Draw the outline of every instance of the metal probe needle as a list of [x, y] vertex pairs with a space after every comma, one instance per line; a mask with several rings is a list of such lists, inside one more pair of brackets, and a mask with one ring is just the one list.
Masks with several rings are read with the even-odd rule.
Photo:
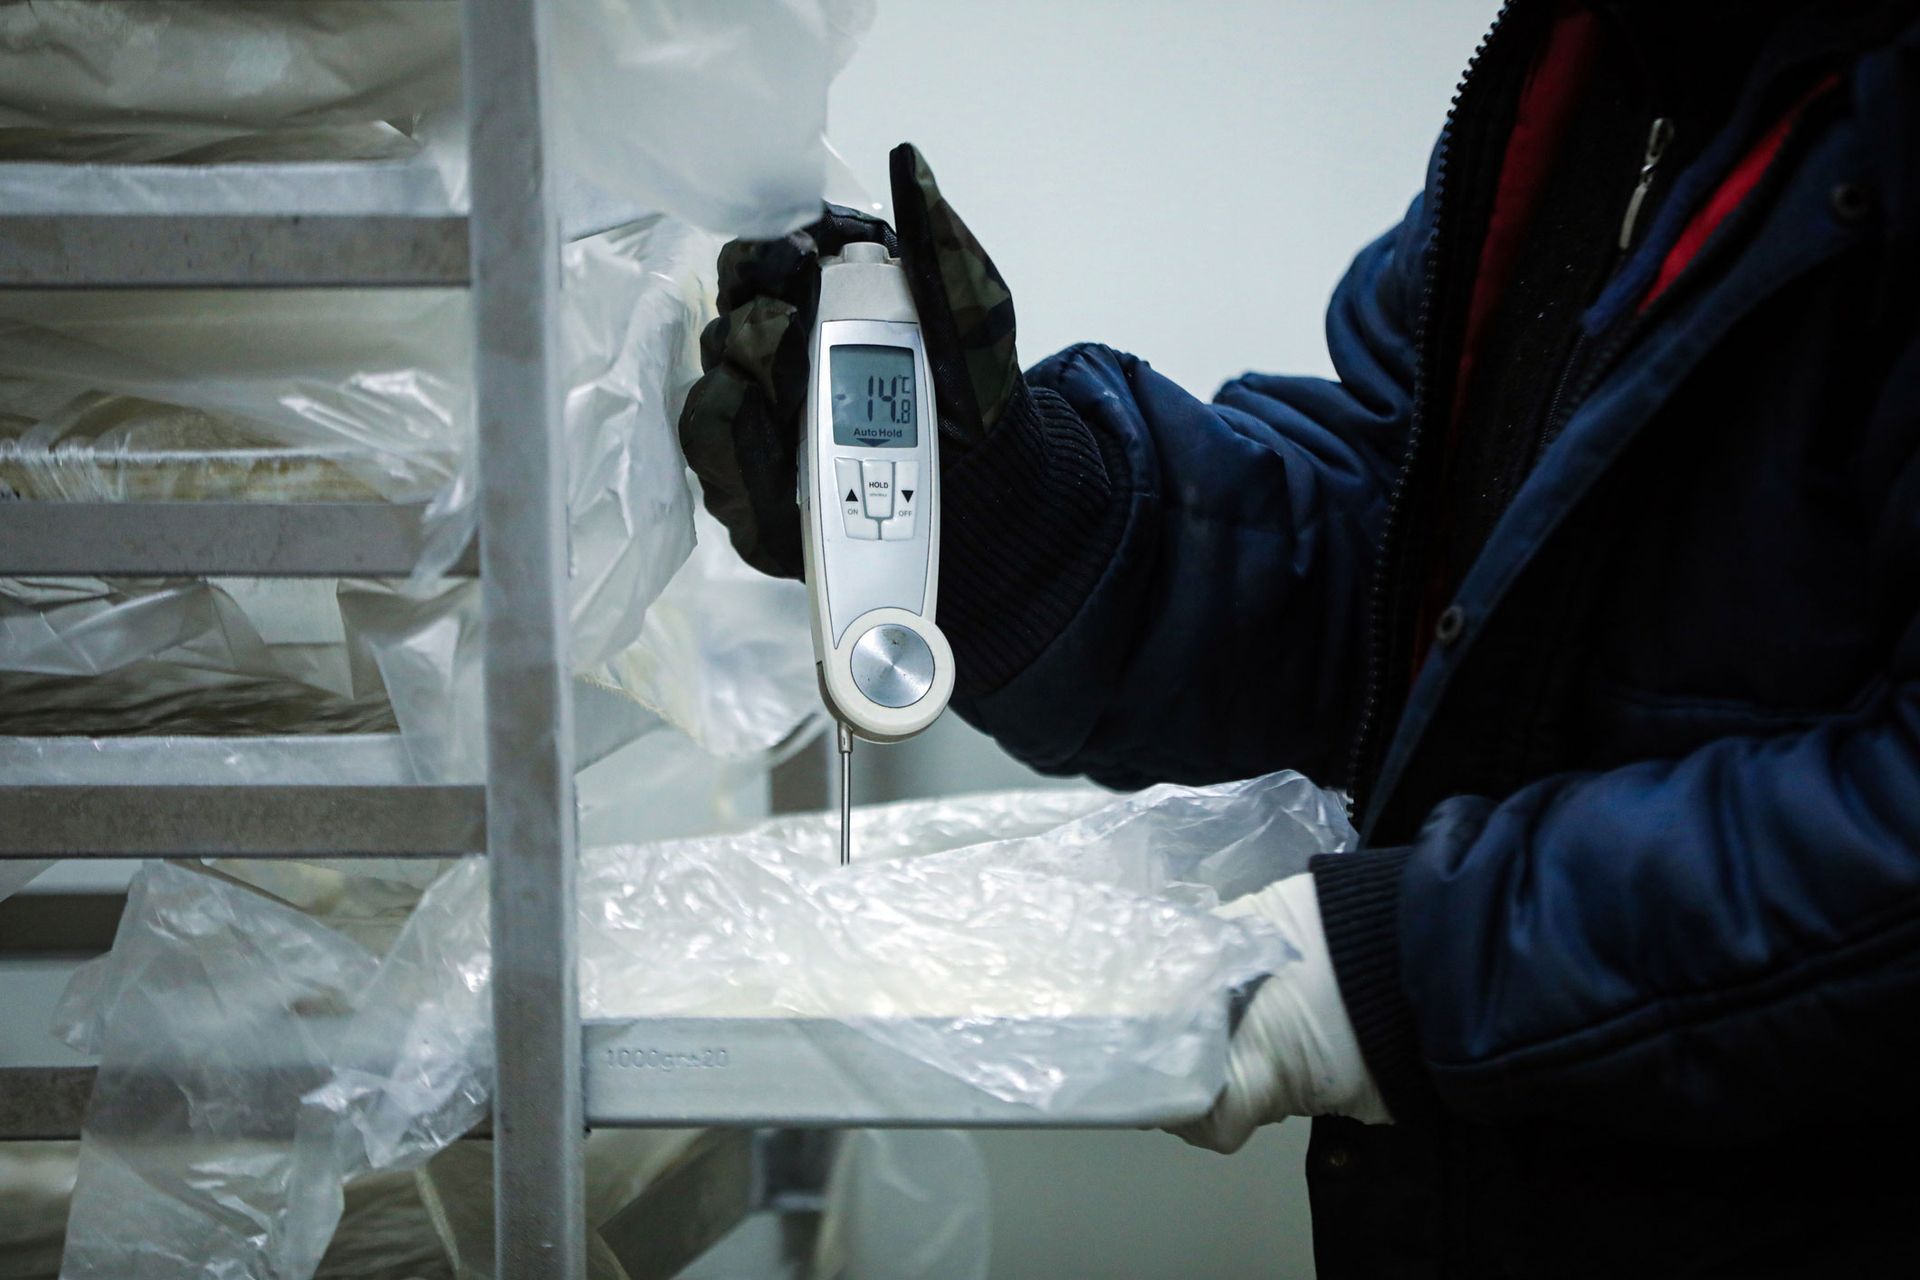
[[844, 723], [838, 723], [838, 745], [841, 769], [840, 778], [840, 865], [844, 867], [850, 865], [851, 851], [851, 761], [853, 737], [850, 728]]

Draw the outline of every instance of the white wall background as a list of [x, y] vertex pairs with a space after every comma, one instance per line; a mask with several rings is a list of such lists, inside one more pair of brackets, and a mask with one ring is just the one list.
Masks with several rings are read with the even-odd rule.
[[[1356, 249], [1396, 221], [1415, 191], [1459, 73], [1496, 8], [1492, 0], [944, 0], [881, 0], [878, 23], [835, 89], [830, 133], [872, 198], [887, 200], [886, 153], [898, 141], [914, 141], [1015, 292], [1022, 358], [1029, 363], [1074, 340], [1098, 340], [1136, 353], [1199, 394], [1248, 369], [1327, 373], [1321, 322], [1326, 297]], [[1231, 1159], [1191, 1150], [1164, 1134], [989, 1134], [982, 1139], [994, 1187], [994, 1279], [1311, 1276], [1312, 1266], [1302, 1166], [1306, 1125], [1271, 1128]], [[920, 740], [894, 749], [868, 749], [859, 771], [866, 800], [1027, 784], [1029, 773], [950, 716]]]

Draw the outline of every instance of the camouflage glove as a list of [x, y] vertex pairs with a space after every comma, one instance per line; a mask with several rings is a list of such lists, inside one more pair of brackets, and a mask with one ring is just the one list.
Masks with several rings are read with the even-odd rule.
[[730, 242], [719, 255], [719, 316], [701, 336], [702, 376], [690, 390], [678, 424], [685, 457], [700, 480], [706, 508], [727, 527], [735, 550], [753, 567], [776, 577], [802, 577], [801, 529], [795, 490], [809, 370], [809, 349], [819, 295], [820, 259], [855, 241], [881, 241], [902, 263], [918, 310], [936, 399], [942, 450], [969, 449], [987, 440], [1022, 380], [1014, 346], [1014, 314], [1010, 296], [994, 265], [940, 193], [929, 168], [911, 144], [901, 144], [890, 155], [891, 190], [899, 230], [850, 209], [829, 205], [823, 219], [778, 241]]

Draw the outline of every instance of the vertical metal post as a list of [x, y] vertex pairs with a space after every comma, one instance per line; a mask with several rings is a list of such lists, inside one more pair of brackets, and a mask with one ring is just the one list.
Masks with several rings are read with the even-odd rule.
[[470, 132], [472, 205], [471, 234], [487, 727], [487, 838], [490, 860], [495, 1034], [496, 1275], [502, 1280], [581, 1280], [585, 1256], [581, 1050], [576, 979], [573, 733], [569, 675], [566, 474], [555, 372], [555, 309], [559, 287], [559, 239], [549, 177], [544, 97], [544, 0], [466, 0], [464, 69]]

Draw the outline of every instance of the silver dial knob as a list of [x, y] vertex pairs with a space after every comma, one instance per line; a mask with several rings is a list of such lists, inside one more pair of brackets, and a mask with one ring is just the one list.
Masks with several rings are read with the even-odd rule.
[[932, 651], [924, 639], [910, 628], [892, 623], [884, 623], [867, 630], [854, 645], [850, 658], [852, 680], [862, 694], [878, 705], [896, 709], [913, 705], [926, 695], [933, 683], [934, 661]]

